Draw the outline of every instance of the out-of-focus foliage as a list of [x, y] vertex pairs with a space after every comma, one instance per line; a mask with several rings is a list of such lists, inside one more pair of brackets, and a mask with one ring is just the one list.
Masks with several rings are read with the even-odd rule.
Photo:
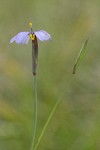
[[29, 150], [30, 147], [32, 134], [33, 111], [33, 78], [31, 68], [31, 42], [26, 46], [14, 44], [9, 45], [9, 40], [20, 31], [29, 31], [28, 23], [32, 20], [33, 24], [34, 30], [38, 30], [42, 29], [45, 30], [51, 34], [53, 41], [43, 43], [39, 42], [38, 76], [38, 120], [37, 139], [52, 108], [58, 98], [63, 92], [64, 86], [67, 85], [68, 80], [72, 73], [72, 69], [78, 53], [82, 45], [88, 36], [90, 39], [87, 48], [87, 54], [79, 69], [69, 87], [70, 88], [65, 89], [65, 93], [60, 104], [53, 117], [41, 142], [37, 150], [99, 150], [100, 148], [100, 83], [100, 41], [99, 43], [100, 37], [100, 1], [98, 0], [47, 0], [1, 0], [0, 3], [0, 150]]

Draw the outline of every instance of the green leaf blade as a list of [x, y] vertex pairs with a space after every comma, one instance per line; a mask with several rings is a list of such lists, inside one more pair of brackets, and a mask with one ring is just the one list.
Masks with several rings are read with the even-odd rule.
[[87, 38], [79, 52], [78, 56], [74, 65], [73, 70], [73, 74], [75, 74], [79, 66], [85, 55], [86, 51], [86, 49], [89, 38]]

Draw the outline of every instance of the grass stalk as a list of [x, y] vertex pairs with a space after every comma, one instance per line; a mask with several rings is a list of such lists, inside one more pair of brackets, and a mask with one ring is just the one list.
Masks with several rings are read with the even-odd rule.
[[30, 150], [33, 150], [35, 142], [36, 133], [37, 121], [37, 78], [35, 74], [34, 79], [34, 84], [33, 82], [34, 88], [34, 116], [33, 127], [32, 140], [31, 146]]

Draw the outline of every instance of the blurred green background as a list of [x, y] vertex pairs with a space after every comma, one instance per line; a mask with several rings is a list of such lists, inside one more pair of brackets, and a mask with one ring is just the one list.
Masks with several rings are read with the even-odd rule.
[[[37, 150], [100, 150], [100, 77], [100, 30], [99, 32], [100, 24], [100, 0], [25, 0], [0, 0], [0, 150], [29, 150], [31, 142], [32, 132], [32, 124], [34, 112], [33, 100], [33, 78], [31, 68], [31, 40], [27, 46], [14, 44], [9, 44], [10, 39], [19, 32], [30, 30], [28, 25], [29, 21], [33, 22], [33, 26], [34, 30], [38, 30], [42, 29], [50, 33], [52, 37], [52, 42], [38, 42], [39, 46], [38, 73], [38, 118], [37, 139], [57, 99], [64, 93], [65, 93], [59, 106], [54, 114], [52, 119], [40, 144]], [[87, 37], [90, 37], [85, 58], [68, 88], [65, 88], [72, 73], [72, 69], [80, 49]]]

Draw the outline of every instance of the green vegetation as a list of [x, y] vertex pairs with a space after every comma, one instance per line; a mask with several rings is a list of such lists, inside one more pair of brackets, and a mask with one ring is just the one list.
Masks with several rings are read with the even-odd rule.
[[[37, 80], [38, 102], [38, 115], [36, 135], [37, 140], [46, 122], [49, 115], [57, 100], [61, 97], [61, 100], [53, 115], [45, 132], [38, 146], [38, 150], [99, 150], [100, 148], [99, 140], [100, 136], [100, 96], [100, 86], [99, 82], [100, 78], [99, 60], [100, 53], [99, 46], [100, 30], [99, 32], [100, 18], [99, 16], [100, 12], [100, 2], [97, 0], [74, 0], [76, 1], [68, 0], [33, 0], [21, 0], [8, 0], [10, 1], [2, 0], [0, 2], [0, 150], [29, 150], [31, 146], [32, 136], [33, 128], [32, 130], [33, 123], [34, 109], [33, 111], [34, 98], [33, 79], [31, 61], [31, 40], [27, 46], [14, 44], [9, 44], [10, 39], [19, 32], [30, 30], [28, 23], [33, 21], [33, 30], [38, 30], [42, 29], [50, 33], [52, 38], [52, 42], [38, 42], [39, 46], [38, 71]], [[87, 52], [78, 70], [69, 86], [67, 87], [68, 82], [72, 75], [73, 67], [81, 47], [84, 42], [90, 36], [87, 46]]]

